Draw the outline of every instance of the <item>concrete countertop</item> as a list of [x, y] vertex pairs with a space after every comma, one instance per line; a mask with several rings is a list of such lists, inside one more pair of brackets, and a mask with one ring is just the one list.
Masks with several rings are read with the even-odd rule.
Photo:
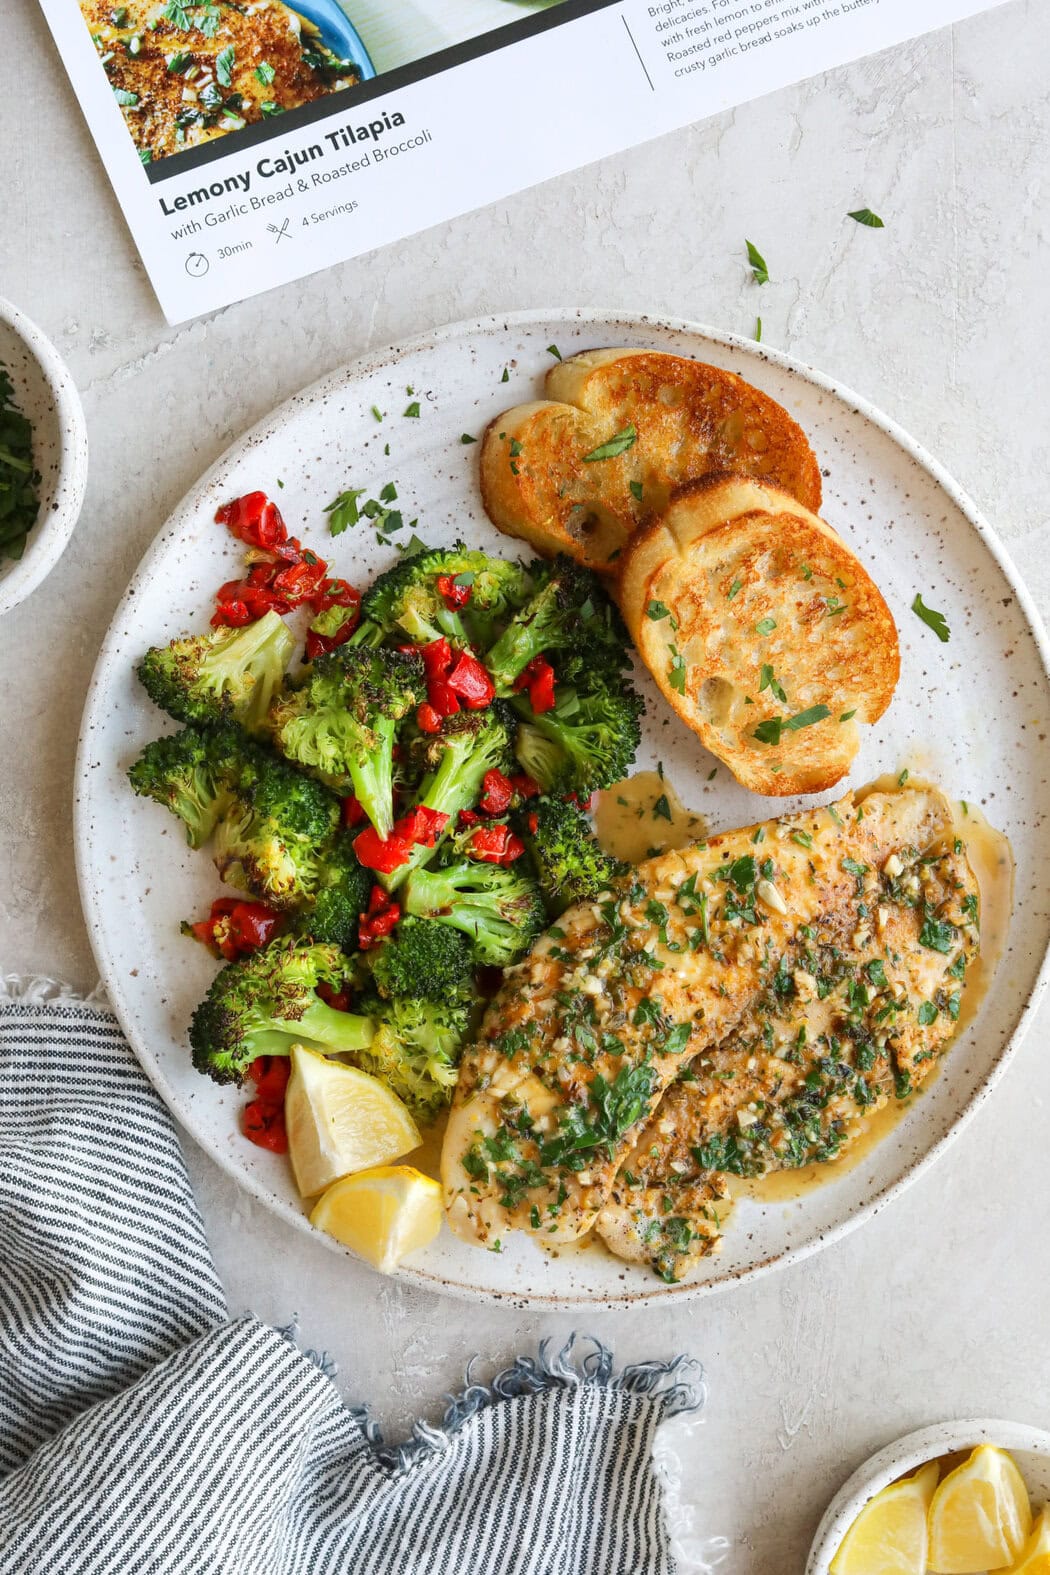
[[[761, 312], [766, 341], [824, 369], [887, 410], [948, 467], [997, 527], [1045, 615], [1050, 604], [1050, 537], [1045, 478], [1050, 466], [1050, 94], [1050, 7], [1023, 0], [648, 144], [371, 255], [177, 329], [165, 327], [37, 6], [22, 0], [7, 9], [0, 78], [6, 137], [0, 288], [44, 327], [68, 359], [84, 397], [92, 449], [87, 504], [69, 550], [44, 587], [0, 623], [0, 660], [6, 680], [0, 730], [0, 972], [47, 973], [85, 990], [96, 978], [74, 880], [70, 794], [79, 715], [100, 640], [135, 564], [175, 502], [228, 442], [287, 395], [351, 357], [442, 322], [520, 307], [573, 304], [662, 311], [748, 334]], [[687, 1351], [704, 1360], [711, 1394], [700, 1422], [673, 1425], [674, 1518], [690, 1568], [719, 1564], [720, 1575], [791, 1575], [800, 1569], [819, 1514], [842, 1478], [872, 1450], [909, 1429], [950, 1415], [1000, 1415], [1046, 1424], [1050, 1374], [1050, 1254], [1044, 1220], [1050, 1182], [1045, 1055], [1050, 1009], [1045, 1008], [1001, 1088], [933, 1171], [855, 1235], [802, 1265], [692, 1307], [575, 1319], [447, 1302], [376, 1278], [272, 1220], [186, 1139], [188, 1160], [232, 1305], [284, 1323], [297, 1313], [305, 1343], [332, 1351], [348, 1396], [368, 1399], [394, 1438], [420, 1413], [435, 1417], [475, 1351], [489, 1368], [577, 1324], [613, 1344], [620, 1361]], [[765, 253], [775, 282], [758, 288], [742, 256], [745, 235]], [[862, 229], [843, 216], [866, 203], [885, 218], [885, 230]]]

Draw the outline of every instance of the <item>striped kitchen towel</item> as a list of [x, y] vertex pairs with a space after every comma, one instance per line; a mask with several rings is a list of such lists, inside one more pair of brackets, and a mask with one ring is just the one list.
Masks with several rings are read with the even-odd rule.
[[658, 1422], [700, 1404], [700, 1373], [690, 1361], [644, 1364], [615, 1374], [605, 1348], [521, 1357], [487, 1387], [471, 1383], [451, 1402], [441, 1428], [417, 1423], [410, 1443], [388, 1451], [364, 1411], [346, 1406], [324, 1369], [287, 1334], [247, 1316], [230, 1321], [170, 1117], [129, 1050], [113, 1017], [99, 1005], [73, 1002], [37, 982], [27, 989], [10, 980], [0, 1010], [0, 1567], [4, 1575], [399, 1575], [665, 1575], [674, 1568], [651, 1452]]

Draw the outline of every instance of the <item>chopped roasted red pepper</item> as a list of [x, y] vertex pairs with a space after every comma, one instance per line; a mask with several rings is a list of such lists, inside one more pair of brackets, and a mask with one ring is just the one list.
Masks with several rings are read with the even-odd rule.
[[441, 732], [442, 718], [432, 704], [425, 702], [417, 708], [416, 717], [417, 724], [422, 732], [429, 734], [435, 734]]
[[466, 606], [472, 596], [472, 583], [462, 584], [456, 584], [457, 577], [449, 575], [439, 575], [436, 580], [436, 584], [438, 591], [450, 609], [458, 610]]
[[353, 827], [360, 824], [366, 817], [366, 812], [355, 795], [351, 794], [342, 799], [342, 814], [343, 824], [348, 827]]
[[446, 717], [460, 712], [459, 700], [449, 684], [442, 677], [434, 677], [428, 680], [428, 702], [440, 718]]
[[277, 506], [261, 491], [255, 491], [233, 500], [218, 509], [215, 516], [216, 522], [226, 525], [232, 534], [249, 545], [271, 549], [284, 542], [287, 537], [286, 528]]
[[273, 937], [281, 922], [280, 915], [265, 904], [233, 898], [222, 898], [213, 903], [209, 917], [188, 926], [194, 936], [227, 961], [233, 961], [267, 944]]
[[530, 812], [527, 818], [528, 831], [533, 835], [536, 835], [538, 828], [538, 816], [536, 812]]
[[383, 840], [372, 826], [367, 826], [354, 840], [354, 849], [360, 863], [365, 867], [381, 873], [390, 873], [408, 862], [411, 852], [411, 842], [395, 834]]
[[486, 815], [497, 816], [504, 814], [511, 805], [515, 791], [513, 782], [497, 769], [491, 769], [484, 774], [482, 795], [479, 800], [479, 807]]
[[436, 640], [420, 646], [408, 646], [399, 648], [410, 653], [417, 654], [421, 657], [428, 680], [436, 676], [443, 676], [452, 664], [452, 651], [448, 640], [442, 637]]
[[502, 864], [511, 864], [525, 852], [524, 844], [516, 834], [512, 833], [507, 825], [501, 823], [481, 828], [473, 833], [468, 846], [469, 855], [477, 860]]
[[482, 818], [477, 812], [469, 810], [461, 810], [458, 815], [457, 824], [458, 828], [465, 828], [479, 824]]
[[245, 1136], [256, 1145], [276, 1153], [287, 1153], [288, 1143], [283, 1107], [256, 1100], [248, 1104], [244, 1111], [243, 1128]]
[[283, 1102], [290, 1075], [290, 1061], [287, 1056], [275, 1055], [265, 1055], [257, 1058], [248, 1065], [247, 1073], [256, 1086], [256, 1097], [260, 1102], [279, 1104]]
[[554, 708], [555, 702], [555, 677], [554, 670], [544, 657], [539, 656], [532, 659], [522, 671], [513, 685], [516, 692], [527, 690], [532, 708], [537, 715]]
[[517, 773], [510, 779], [516, 793], [523, 799], [528, 800], [539, 795], [542, 791], [540, 785], [526, 773]]
[[448, 814], [421, 805], [415, 807], [395, 823], [392, 835], [412, 844], [433, 847], [438, 837], [448, 824], [450, 818]]
[[596, 797], [595, 793], [583, 795], [575, 792], [563, 796], [563, 802], [575, 804], [585, 813], [590, 813], [593, 808]]
[[449, 688], [463, 699], [468, 708], [474, 710], [483, 709], [491, 703], [495, 696], [495, 689], [491, 678], [481, 662], [469, 652], [461, 651], [448, 674], [447, 681]]
[[351, 1009], [352, 1000], [350, 992], [346, 989], [337, 989], [324, 981], [316, 986], [316, 993], [324, 1002], [335, 1010], [347, 1011]]
[[379, 940], [391, 933], [401, 916], [400, 906], [381, 886], [374, 885], [369, 899], [368, 912], [361, 916], [359, 928], [359, 944], [363, 950], [367, 950]]

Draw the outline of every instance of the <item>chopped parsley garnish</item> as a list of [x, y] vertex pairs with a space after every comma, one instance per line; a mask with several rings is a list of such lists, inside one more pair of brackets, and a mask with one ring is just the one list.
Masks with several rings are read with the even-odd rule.
[[760, 620], [755, 626], [755, 632], [761, 636], [765, 636], [771, 634], [777, 627], [775, 619], [767, 616]]
[[652, 817], [664, 819], [669, 822], [672, 822], [673, 818], [668, 799], [667, 794], [661, 794], [654, 803], [652, 809]]
[[942, 643], [947, 643], [950, 639], [950, 630], [943, 613], [929, 608], [925, 606], [920, 593], [915, 596], [911, 609], [935, 634]]
[[509, 380], [509, 368], [505, 367], [503, 370], [502, 375], [500, 381], [503, 383], [507, 383]]
[[762, 255], [750, 240], [745, 241], [748, 262], [751, 267], [754, 278], [758, 284], [763, 284], [769, 282], [769, 274], [768, 267]]
[[760, 693], [768, 688], [777, 700], [786, 704], [787, 696], [782, 686], [775, 676], [772, 666], [764, 663], [761, 668], [759, 691]]
[[742, 587], [742, 581], [738, 579], [734, 579], [726, 595], [727, 601], [732, 601], [738, 594]]
[[951, 951], [956, 941], [957, 933], [955, 926], [927, 913], [918, 937], [920, 945], [927, 949], [946, 954]]
[[460, 438], [460, 443], [464, 445], [476, 443], [477, 438], [467, 433], [463, 433]]
[[840, 723], [844, 723], [853, 718], [856, 714], [856, 708], [845, 711], [841, 714], [839, 719]]
[[661, 600], [653, 599], [648, 602], [646, 608], [646, 615], [652, 621], [659, 621], [669, 617], [672, 621], [672, 627], [677, 628], [677, 623], [668, 607]]
[[235, 50], [233, 45], [228, 45], [217, 54], [215, 62], [216, 77], [222, 87], [232, 87], [232, 73], [235, 62]]
[[629, 490], [636, 501], [641, 502], [643, 498], [643, 484], [635, 480], [629, 481]]
[[583, 456], [583, 462], [590, 463], [605, 460], [620, 455], [633, 446], [637, 439], [637, 431], [633, 423], [629, 424], [607, 441]]
[[347, 489], [325, 506], [323, 511], [329, 516], [329, 528], [331, 536], [336, 536], [345, 532], [347, 528], [358, 523], [361, 515], [356, 500], [361, 497], [367, 489]]
[[262, 84], [266, 86], [270, 85], [274, 80], [276, 73], [275, 68], [266, 61], [260, 63], [255, 67], [254, 74], [257, 80]]
[[552, 344], [547, 347], [547, 353], [559, 361], [563, 360], [562, 354], [556, 344]]
[[925, 1027], [929, 1026], [936, 1020], [938, 1013], [938, 1007], [932, 1002], [927, 1001], [920, 1004], [917, 1013], [917, 1019], [919, 1026]]
[[847, 216], [863, 226], [874, 228], [884, 228], [884, 221], [868, 207], [864, 207], [858, 210], [849, 211]]
[[187, 70], [192, 61], [192, 55], [186, 51], [178, 51], [166, 58], [167, 72], [179, 76]]
[[760, 315], [756, 317], [755, 331], [753, 336], [756, 342], [762, 342], [762, 319]]
[[685, 693], [687, 666], [684, 658], [673, 644], [670, 649], [672, 659], [668, 672], [668, 680], [672, 688], [681, 695]]
[[752, 735], [760, 742], [775, 746], [781, 742], [782, 733], [786, 731], [797, 731], [823, 720], [830, 715], [830, 709], [824, 705], [815, 705], [789, 718], [776, 717], [768, 719], [757, 726]]
[[139, 101], [139, 94], [122, 89], [116, 88], [114, 91], [114, 97], [118, 105], [125, 107], [132, 107], [138, 105]]
[[402, 416], [409, 418], [420, 418], [420, 404], [418, 400], [412, 400], [406, 407]]

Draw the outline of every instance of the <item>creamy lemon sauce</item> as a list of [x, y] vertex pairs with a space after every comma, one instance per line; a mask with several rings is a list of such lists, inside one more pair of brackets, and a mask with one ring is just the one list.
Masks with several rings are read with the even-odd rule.
[[599, 793], [595, 813], [595, 829], [598, 840], [604, 851], [633, 865], [670, 849], [679, 849], [706, 838], [708, 825], [702, 816], [685, 808], [673, 787], [659, 771], [641, 771]]

